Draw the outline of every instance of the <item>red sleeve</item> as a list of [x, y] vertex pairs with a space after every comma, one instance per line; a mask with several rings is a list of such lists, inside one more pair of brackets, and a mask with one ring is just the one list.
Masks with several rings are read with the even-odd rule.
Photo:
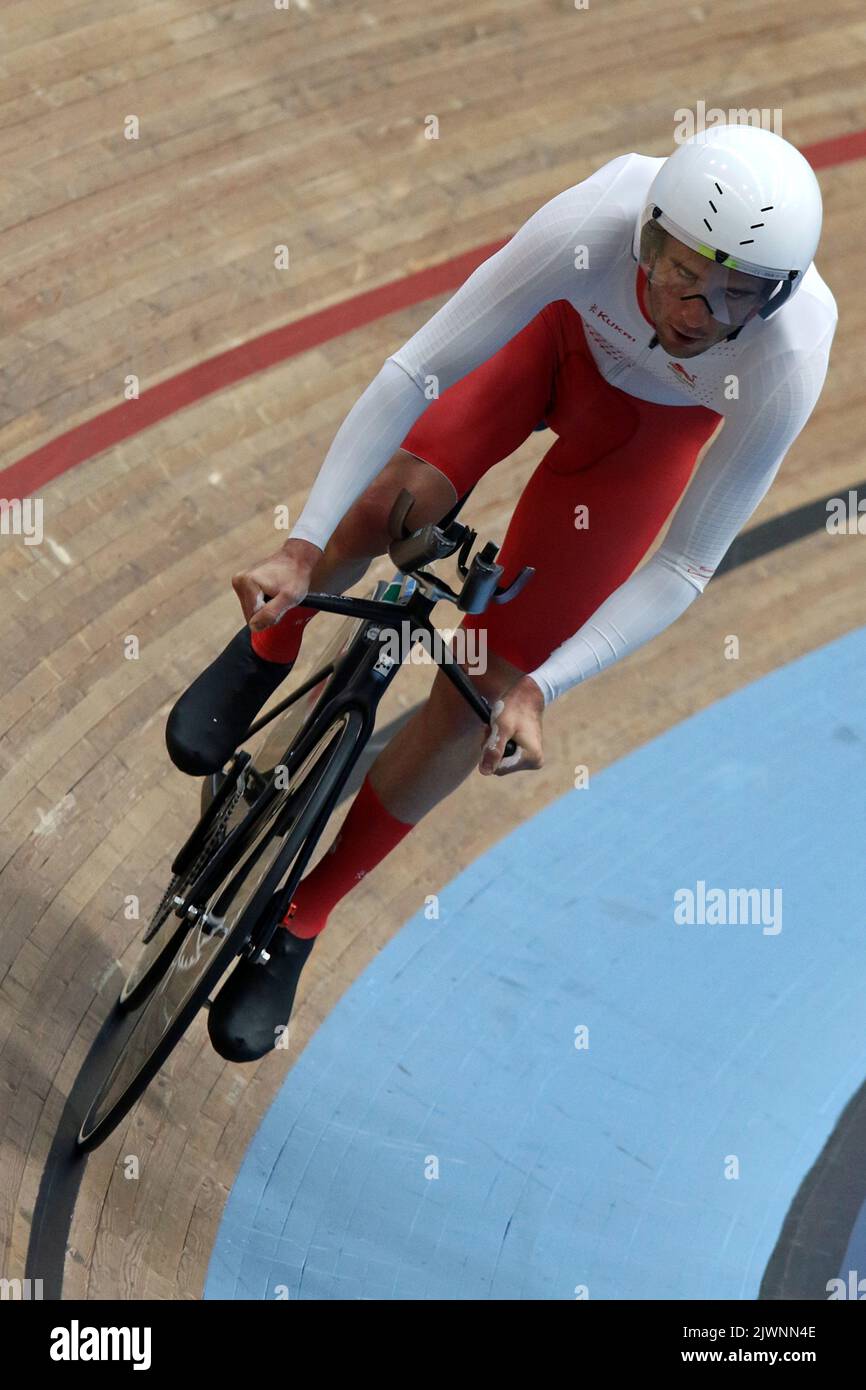
[[441, 469], [455, 484], [460, 494], [495, 464], [513, 453], [543, 419], [552, 399], [557, 365], [556, 342], [543, 310], [494, 355], [434, 399], [404, 439], [402, 448]]

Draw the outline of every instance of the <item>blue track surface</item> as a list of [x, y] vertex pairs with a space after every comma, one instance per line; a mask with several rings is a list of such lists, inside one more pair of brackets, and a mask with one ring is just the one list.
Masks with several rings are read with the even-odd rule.
[[[692, 718], [558, 800], [497, 845], [442, 891], [438, 922], [416, 914], [355, 983], [295, 1064], [250, 1147], [227, 1204], [206, 1280], [207, 1298], [572, 1299], [583, 1285], [592, 1299], [753, 1298], [790, 1202], [866, 1069], [862, 1000], [866, 950], [862, 898], [863, 804], [866, 781], [866, 632], [858, 631], [804, 658]], [[673, 894], [701, 881], [716, 888], [782, 888], [782, 930], [772, 935], [760, 925], [676, 925]], [[589, 1048], [575, 1049], [575, 1028], [589, 1029]], [[739, 1177], [725, 1177], [730, 1155], [739, 1162]]]

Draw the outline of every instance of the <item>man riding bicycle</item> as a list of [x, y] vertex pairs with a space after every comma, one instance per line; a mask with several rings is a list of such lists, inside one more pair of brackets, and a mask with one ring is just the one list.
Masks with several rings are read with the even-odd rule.
[[[664, 159], [624, 154], [548, 202], [381, 368], [339, 429], [291, 536], [276, 553], [232, 577], [247, 624], [175, 704], [165, 731], [171, 758], [183, 771], [202, 776], [222, 768], [271, 694], [291, 670], [313, 610], [302, 606], [307, 592], [345, 592], [389, 546], [388, 521], [396, 495], [406, 487], [416, 498], [407, 525], [438, 521], [494, 465], [508, 456], [543, 422], [557, 435], [516, 504], [499, 556], [505, 585], [526, 564], [537, 573], [510, 604], [463, 620], [486, 630], [487, 664], [483, 674], [467, 672], [494, 707], [492, 733], [480, 751], [477, 717], [439, 671], [426, 703], [377, 756], [330, 851], [301, 882], [266, 965], [240, 961], [209, 1010], [209, 1030], [216, 1049], [230, 1060], [253, 1060], [272, 1048], [291, 1010], [300, 969], [335, 904], [478, 765], [483, 773], [501, 775], [542, 766], [542, 712], [554, 699], [665, 630], [703, 590], [735, 537], [762, 499], [821, 395], [837, 318], [835, 300], [813, 263], [821, 232], [822, 206], [817, 180], [803, 156], [779, 136], [755, 127], [724, 126], [700, 133]], [[675, 506], [677, 511], [660, 548], [638, 569]], [[714, 440], [690, 482], [698, 453]], [[518, 752], [502, 759], [510, 737]]]

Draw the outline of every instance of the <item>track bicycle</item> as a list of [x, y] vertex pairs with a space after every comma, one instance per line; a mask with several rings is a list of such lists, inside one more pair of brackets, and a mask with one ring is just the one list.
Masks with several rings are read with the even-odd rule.
[[[377, 708], [413, 644], [427, 640], [431, 655], [484, 723], [490, 723], [491, 708], [458, 663], [440, 655], [430, 615], [437, 602], [447, 600], [463, 612], [476, 613], [514, 598], [535, 571], [525, 566], [506, 588], [498, 584], [504, 569], [494, 561], [499, 547], [489, 541], [469, 560], [478, 533], [456, 520], [464, 495], [444, 520], [409, 532], [404, 522], [415, 498], [403, 489], [391, 511], [389, 555], [399, 573], [391, 582], [379, 581], [370, 599], [308, 593], [303, 605], [346, 617], [313, 675], [249, 728], [242, 743], [272, 724], [256, 768], [247, 749], [238, 748], [222, 772], [204, 780], [201, 818], [171, 864], [171, 879], [145, 931], [142, 950], [115, 1004], [129, 1025], [116, 1056], [86, 1112], [76, 1141], [83, 1152], [95, 1148], [112, 1132], [142, 1094], [232, 964], [242, 955], [254, 963], [268, 961], [268, 949], [349, 777], [373, 731]], [[462, 584], [457, 592], [425, 566], [454, 555]], [[506, 756], [516, 751], [514, 739], [507, 741]], [[402, 642], [395, 655], [394, 637], [399, 631]]]

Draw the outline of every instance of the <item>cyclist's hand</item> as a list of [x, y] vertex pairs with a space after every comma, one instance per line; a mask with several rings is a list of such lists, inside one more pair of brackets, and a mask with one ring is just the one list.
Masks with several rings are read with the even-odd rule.
[[253, 566], [234, 575], [231, 582], [240, 602], [246, 620], [253, 631], [259, 631], [276, 624], [284, 614], [303, 600], [309, 590], [310, 576], [322, 552], [320, 548], [305, 540], [289, 538], [279, 551]]
[[[483, 775], [505, 775], [515, 771], [540, 769], [543, 765], [542, 730], [542, 716], [544, 708], [544, 696], [538, 685], [528, 676], [523, 676], [506, 694], [504, 700], [497, 701], [491, 708], [490, 736], [485, 743], [479, 769]], [[510, 757], [502, 757], [509, 738], [514, 738], [519, 746]]]

